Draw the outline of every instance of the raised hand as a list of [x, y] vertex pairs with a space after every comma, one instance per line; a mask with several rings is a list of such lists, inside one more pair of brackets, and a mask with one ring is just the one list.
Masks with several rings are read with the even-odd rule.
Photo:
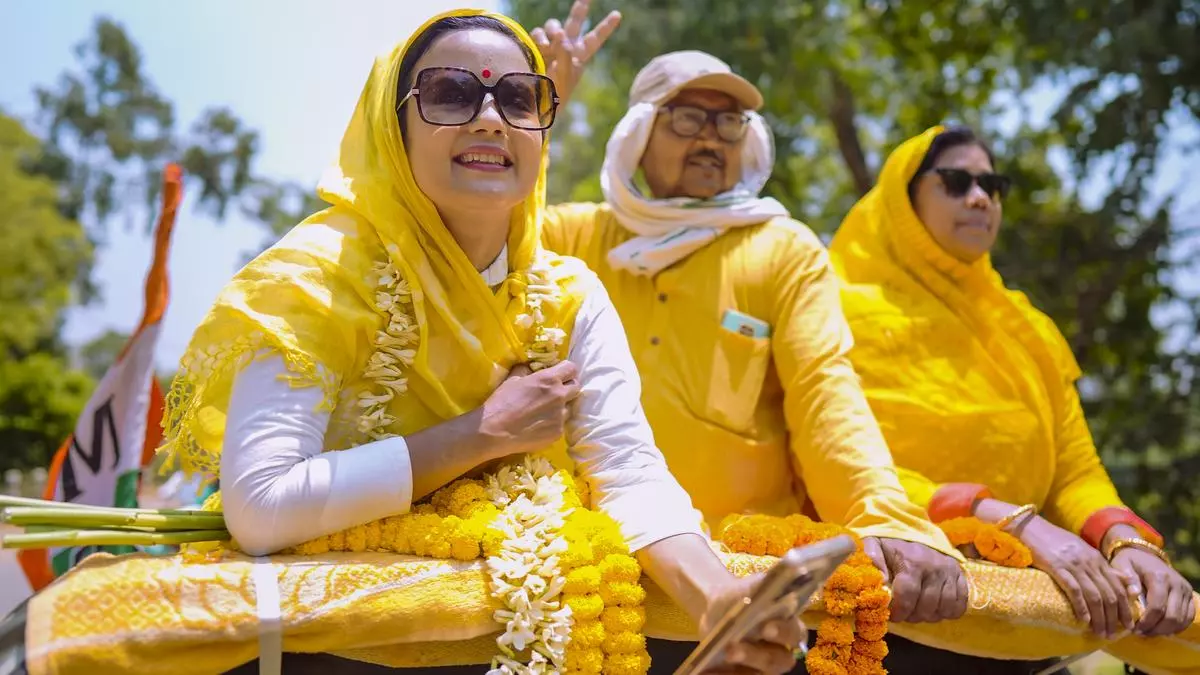
[[548, 76], [553, 80], [561, 105], [568, 101], [581, 77], [584, 68], [619, 25], [622, 16], [616, 11], [611, 12], [584, 35], [583, 26], [587, 19], [590, 7], [590, 0], [575, 0], [564, 26], [558, 19], [550, 19], [541, 27], [534, 29], [531, 34], [546, 64]]

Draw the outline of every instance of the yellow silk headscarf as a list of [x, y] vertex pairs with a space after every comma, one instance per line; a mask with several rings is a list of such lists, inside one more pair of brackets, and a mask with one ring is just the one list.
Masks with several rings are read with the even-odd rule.
[[409, 286], [420, 339], [408, 375], [408, 393], [391, 402], [391, 413], [397, 420], [389, 432], [405, 435], [480, 406], [514, 364], [525, 361], [529, 335], [515, 324], [525, 310], [530, 268], [535, 265], [565, 291], [556, 305], [543, 307], [548, 322], [568, 333], [583, 295], [578, 283], [590, 275], [580, 262], [552, 255], [540, 248], [540, 225], [545, 205], [547, 143], [543, 144], [539, 175], [532, 194], [512, 211], [508, 242], [509, 276], [493, 293], [442, 222], [436, 207], [416, 186], [396, 116], [398, 75], [406, 51], [435, 22], [450, 17], [487, 16], [507, 25], [533, 55], [536, 73], [545, 74], [545, 65], [534, 42], [521, 26], [506, 16], [474, 10], [455, 10], [431, 18], [404, 43], [375, 61], [340, 146], [337, 162], [320, 181], [318, 195], [333, 206], [308, 218], [234, 276], [195, 333], [166, 402], [164, 450], [186, 470], [216, 475], [232, 381], [241, 366], [264, 348], [283, 356], [296, 386], [320, 386], [336, 427], [340, 409], [353, 416], [349, 399], [361, 394], [364, 369], [388, 314], [379, 308], [378, 264], [389, 261]]
[[[960, 447], [980, 447], [976, 438], [957, 438], [946, 421], [954, 416], [977, 419], [1018, 410], [1029, 411], [1037, 417], [1036, 447], [1011, 448], [1031, 461], [1021, 463], [1023, 487], [1040, 504], [1053, 488], [1058, 429], [1064, 414], [1065, 391], [1081, 374], [1067, 343], [1050, 319], [1033, 307], [1022, 293], [1006, 289], [988, 254], [969, 265], [950, 255], [936, 243], [914, 211], [907, 188], [936, 136], [945, 130], [938, 125], [901, 144], [887, 159], [876, 186], [852, 208], [830, 244], [831, 260], [844, 286], [843, 305], [858, 344], [850, 356], [886, 432], [898, 467], [949, 470], [938, 453]], [[973, 348], [966, 344], [914, 345], [930, 352], [916, 365], [912, 341], [895, 348], [881, 326], [911, 325], [923, 321], [935, 340], [938, 333], [958, 336], [964, 332], [949, 327], [957, 323], [976, 339], [984, 358], [970, 365], [971, 377], [987, 378], [987, 387], [970, 387], [965, 371], [931, 373], [931, 368], [957, 368], [943, 353], [940, 359], [932, 352]], [[962, 427], [966, 435], [986, 433], [980, 425]], [[893, 420], [889, 410], [908, 411]]]

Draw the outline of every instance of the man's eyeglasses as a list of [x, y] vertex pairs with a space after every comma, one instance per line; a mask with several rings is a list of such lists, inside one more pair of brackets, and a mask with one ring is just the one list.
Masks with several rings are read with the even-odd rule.
[[714, 111], [687, 105], [663, 106], [660, 111], [670, 115], [670, 128], [677, 135], [685, 138], [696, 137], [711, 121], [720, 139], [728, 143], [735, 143], [743, 137], [751, 119], [745, 113], [732, 111]]
[[528, 130], [544, 130], [552, 127], [559, 102], [553, 80], [540, 74], [515, 72], [503, 75], [492, 85], [485, 85], [472, 71], [451, 67], [424, 68], [417, 74], [414, 85], [397, 106], [398, 111], [411, 97], [416, 100], [419, 116], [428, 124], [439, 126], [458, 126], [468, 124], [478, 117], [487, 93], [492, 95], [499, 113], [506, 123], [514, 128]]
[[938, 174], [948, 195], [957, 198], [965, 196], [976, 182], [990, 198], [995, 199], [997, 194], [1001, 200], [1007, 197], [1012, 185], [1012, 179], [1005, 175], [994, 173], [973, 174], [963, 169], [945, 168], [937, 168], [932, 171]]

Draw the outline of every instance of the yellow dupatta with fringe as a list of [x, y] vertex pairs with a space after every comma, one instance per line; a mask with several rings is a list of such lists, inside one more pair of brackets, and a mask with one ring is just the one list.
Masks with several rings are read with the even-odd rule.
[[[306, 219], [233, 277], [193, 336], [166, 401], [163, 451], [186, 472], [217, 475], [230, 392], [238, 369], [263, 349], [283, 357], [295, 386], [320, 386], [324, 394], [322, 409], [333, 411], [326, 449], [343, 449], [383, 435], [412, 433], [476, 408], [490, 395], [513, 365], [528, 361], [532, 333], [526, 314], [540, 309], [547, 327], [561, 331], [553, 346], [564, 358], [575, 314], [594, 277], [581, 262], [552, 254], [540, 248], [540, 226], [544, 211], [548, 143], [544, 143], [534, 192], [512, 212], [508, 242], [510, 274], [493, 293], [445, 227], [433, 203], [420, 191], [413, 177], [396, 116], [398, 74], [411, 43], [436, 21], [449, 17], [488, 16], [510, 28], [534, 56], [536, 73], [545, 74], [545, 65], [534, 42], [520, 25], [505, 16], [476, 10], [456, 10], [431, 18], [404, 43], [375, 61], [340, 146], [337, 162], [321, 180], [317, 194], [332, 206]], [[552, 302], [527, 303], [530, 285], [557, 288]], [[389, 305], [406, 302], [412, 322], [388, 313]]]

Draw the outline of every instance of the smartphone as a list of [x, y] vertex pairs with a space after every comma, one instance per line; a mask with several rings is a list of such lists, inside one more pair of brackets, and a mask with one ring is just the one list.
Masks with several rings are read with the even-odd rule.
[[747, 314], [728, 308], [722, 315], [721, 326], [725, 330], [753, 338], [765, 338], [770, 336], [770, 324]]
[[768, 571], [752, 595], [733, 605], [676, 671], [674, 675], [696, 675], [718, 664], [726, 647], [742, 639], [767, 621], [790, 616], [799, 616], [812, 597], [845, 559], [855, 551], [854, 541], [849, 535], [840, 535], [833, 538], [790, 550]]

